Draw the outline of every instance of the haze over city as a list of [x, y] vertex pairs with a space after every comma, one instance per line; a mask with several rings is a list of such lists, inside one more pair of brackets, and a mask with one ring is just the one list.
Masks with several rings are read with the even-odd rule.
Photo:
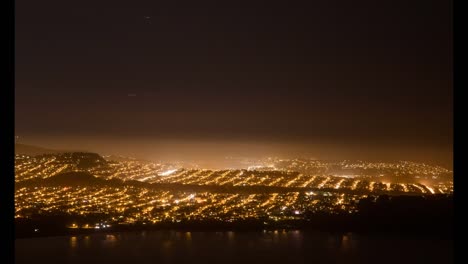
[[453, 154], [451, 149], [425, 146], [412, 147], [378, 143], [341, 143], [337, 140], [334, 144], [322, 142], [273, 141], [247, 139], [243, 140], [224, 140], [220, 139], [214, 140], [174, 139], [159, 140], [148, 138], [116, 138], [111, 136], [107, 137], [88, 137], [79, 136], [66, 138], [58, 137], [31, 137], [19, 138], [19, 142], [58, 150], [98, 152], [107, 155], [119, 155], [154, 161], [176, 162], [174, 161], [197, 162], [209, 168], [238, 167], [238, 163], [228, 158], [259, 158], [272, 157], [295, 158], [310, 158], [320, 160], [345, 160], [392, 161], [407, 160], [419, 162], [424, 162], [445, 167], [449, 169], [453, 169]]
[[451, 3], [440, 1], [391, 1], [377, 5], [370, 1], [343, 3], [338, 10], [333, 2], [308, 3], [303, 10], [293, 5], [251, 3], [247, 9], [241, 4], [231, 6], [188, 3], [181, 5], [171, 1], [141, 1], [131, 5], [113, 0], [112, 5], [83, 1], [72, 8], [60, 1], [17, 1], [16, 28], [16, 76], [15, 119], [16, 133], [26, 143], [48, 147], [131, 154], [146, 158], [222, 156], [233, 155], [266, 155], [283, 154], [324, 158], [339, 158], [408, 159], [452, 166], [452, 50]]

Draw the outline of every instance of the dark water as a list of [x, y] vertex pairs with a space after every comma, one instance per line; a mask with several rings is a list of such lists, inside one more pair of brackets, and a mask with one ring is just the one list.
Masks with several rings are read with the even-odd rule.
[[192, 264], [221, 263], [279, 263], [283, 264], [312, 263], [424, 263], [453, 263], [453, 240], [432, 239], [420, 239], [413, 237], [381, 236], [367, 236], [354, 234], [336, 235], [327, 233], [296, 231], [256, 232], [194, 232], [154, 231], [152, 232], [138, 232], [103, 234], [84, 235], [78, 236], [20, 239], [16, 239], [16, 263], [103, 263], [188, 263]]

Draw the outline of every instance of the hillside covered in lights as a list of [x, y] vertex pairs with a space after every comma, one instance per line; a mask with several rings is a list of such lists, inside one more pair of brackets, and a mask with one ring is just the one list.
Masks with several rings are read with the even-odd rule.
[[[330, 216], [346, 224], [335, 224], [342, 228], [356, 222], [355, 216], [368, 212], [383, 216], [385, 212], [404, 213], [400, 209], [404, 203], [429, 203], [425, 208], [437, 207], [435, 200], [451, 198], [453, 190], [452, 172], [440, 167], [411, 162], [380, 163], [340, 161], [288, 160], [271, 158], [255, 161], [244, 169], [209, 170], [197, 167], [187, 168], [177, 163], [157, 163], [127, 158], [113, 159], [93, 153], [75, 152], [71, 153], [56, 153], [32, 156], [26, 155], [16, 155], [15, 163], [16, 177], [16, 218], [18, 223], [31, 223], [40, 219], [61, 219], [58, 225], [65, 230], [94, 230], [127, 226], [188, 226], [210, 223], [214, 226], [232, 227], [249, 223], [262, 228], [281, 226], [285, 227], [330, 225]], [[382, 211], [371, 209], [384, 204], [392, 209]], [[22, 224], [30, 231], [36, 233], [41, 229]]]

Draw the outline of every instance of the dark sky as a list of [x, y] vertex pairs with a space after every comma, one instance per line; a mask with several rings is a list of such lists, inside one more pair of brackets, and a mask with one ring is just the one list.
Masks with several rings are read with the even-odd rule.
[[333, 145], [334, 149], [367, 146], [381, 150], [390, 147], [400, 153], [417, 150], [436, 153], [431, 158], [451, 160], [452, 136], [452, 1], [442, 0], [268, 1], [161, 1], [16, 0], [16, 134], [39, 145], [43, 138], [52, 138], [77, 148], [77, 139], [104, 142], [114, 146], [119, 142], [144, 141], [239, 142], [260, 142], [264, 144]]

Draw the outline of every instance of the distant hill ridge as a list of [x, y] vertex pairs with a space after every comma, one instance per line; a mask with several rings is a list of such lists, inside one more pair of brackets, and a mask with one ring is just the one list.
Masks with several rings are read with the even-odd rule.
[[70, 152], [75, 152], [72, 150], [62, 150], [50, 149], [37, 146], [30, 145], [18, 143], [15, 143], [15, 154], [18, 155], [23, 155], [34, 156], [46, 154], [54, 154]]
[[63, 150], [51, 149], [27, 144], [15, 143], [15, 155], [39, 156], [44, 155], [51, 155], [62, 154], [66, 155], [72, 153], [90, 153], [94, 154], [99, 155], [99, 159], [102, 161], [118, 161], [116, 162], [129, 161], [150, 162], [152, 161], [141, 159], [136, 158], [117, 155], [109, 155], [101, 156], [101, 154], [97, 154], [93, 152], [81, 150]]
[[67, 153], [51, 154], [44, 154], [47, 155], [52, 155], [56, 157], [56, 160], [62, 163], [76, 164], [77, 168], [82, 169], [89, 169], [98, 166], [103, 166], [107, 165], [107, 161], [103, 157], [96, 153], [88, 152], [65, 152]]

